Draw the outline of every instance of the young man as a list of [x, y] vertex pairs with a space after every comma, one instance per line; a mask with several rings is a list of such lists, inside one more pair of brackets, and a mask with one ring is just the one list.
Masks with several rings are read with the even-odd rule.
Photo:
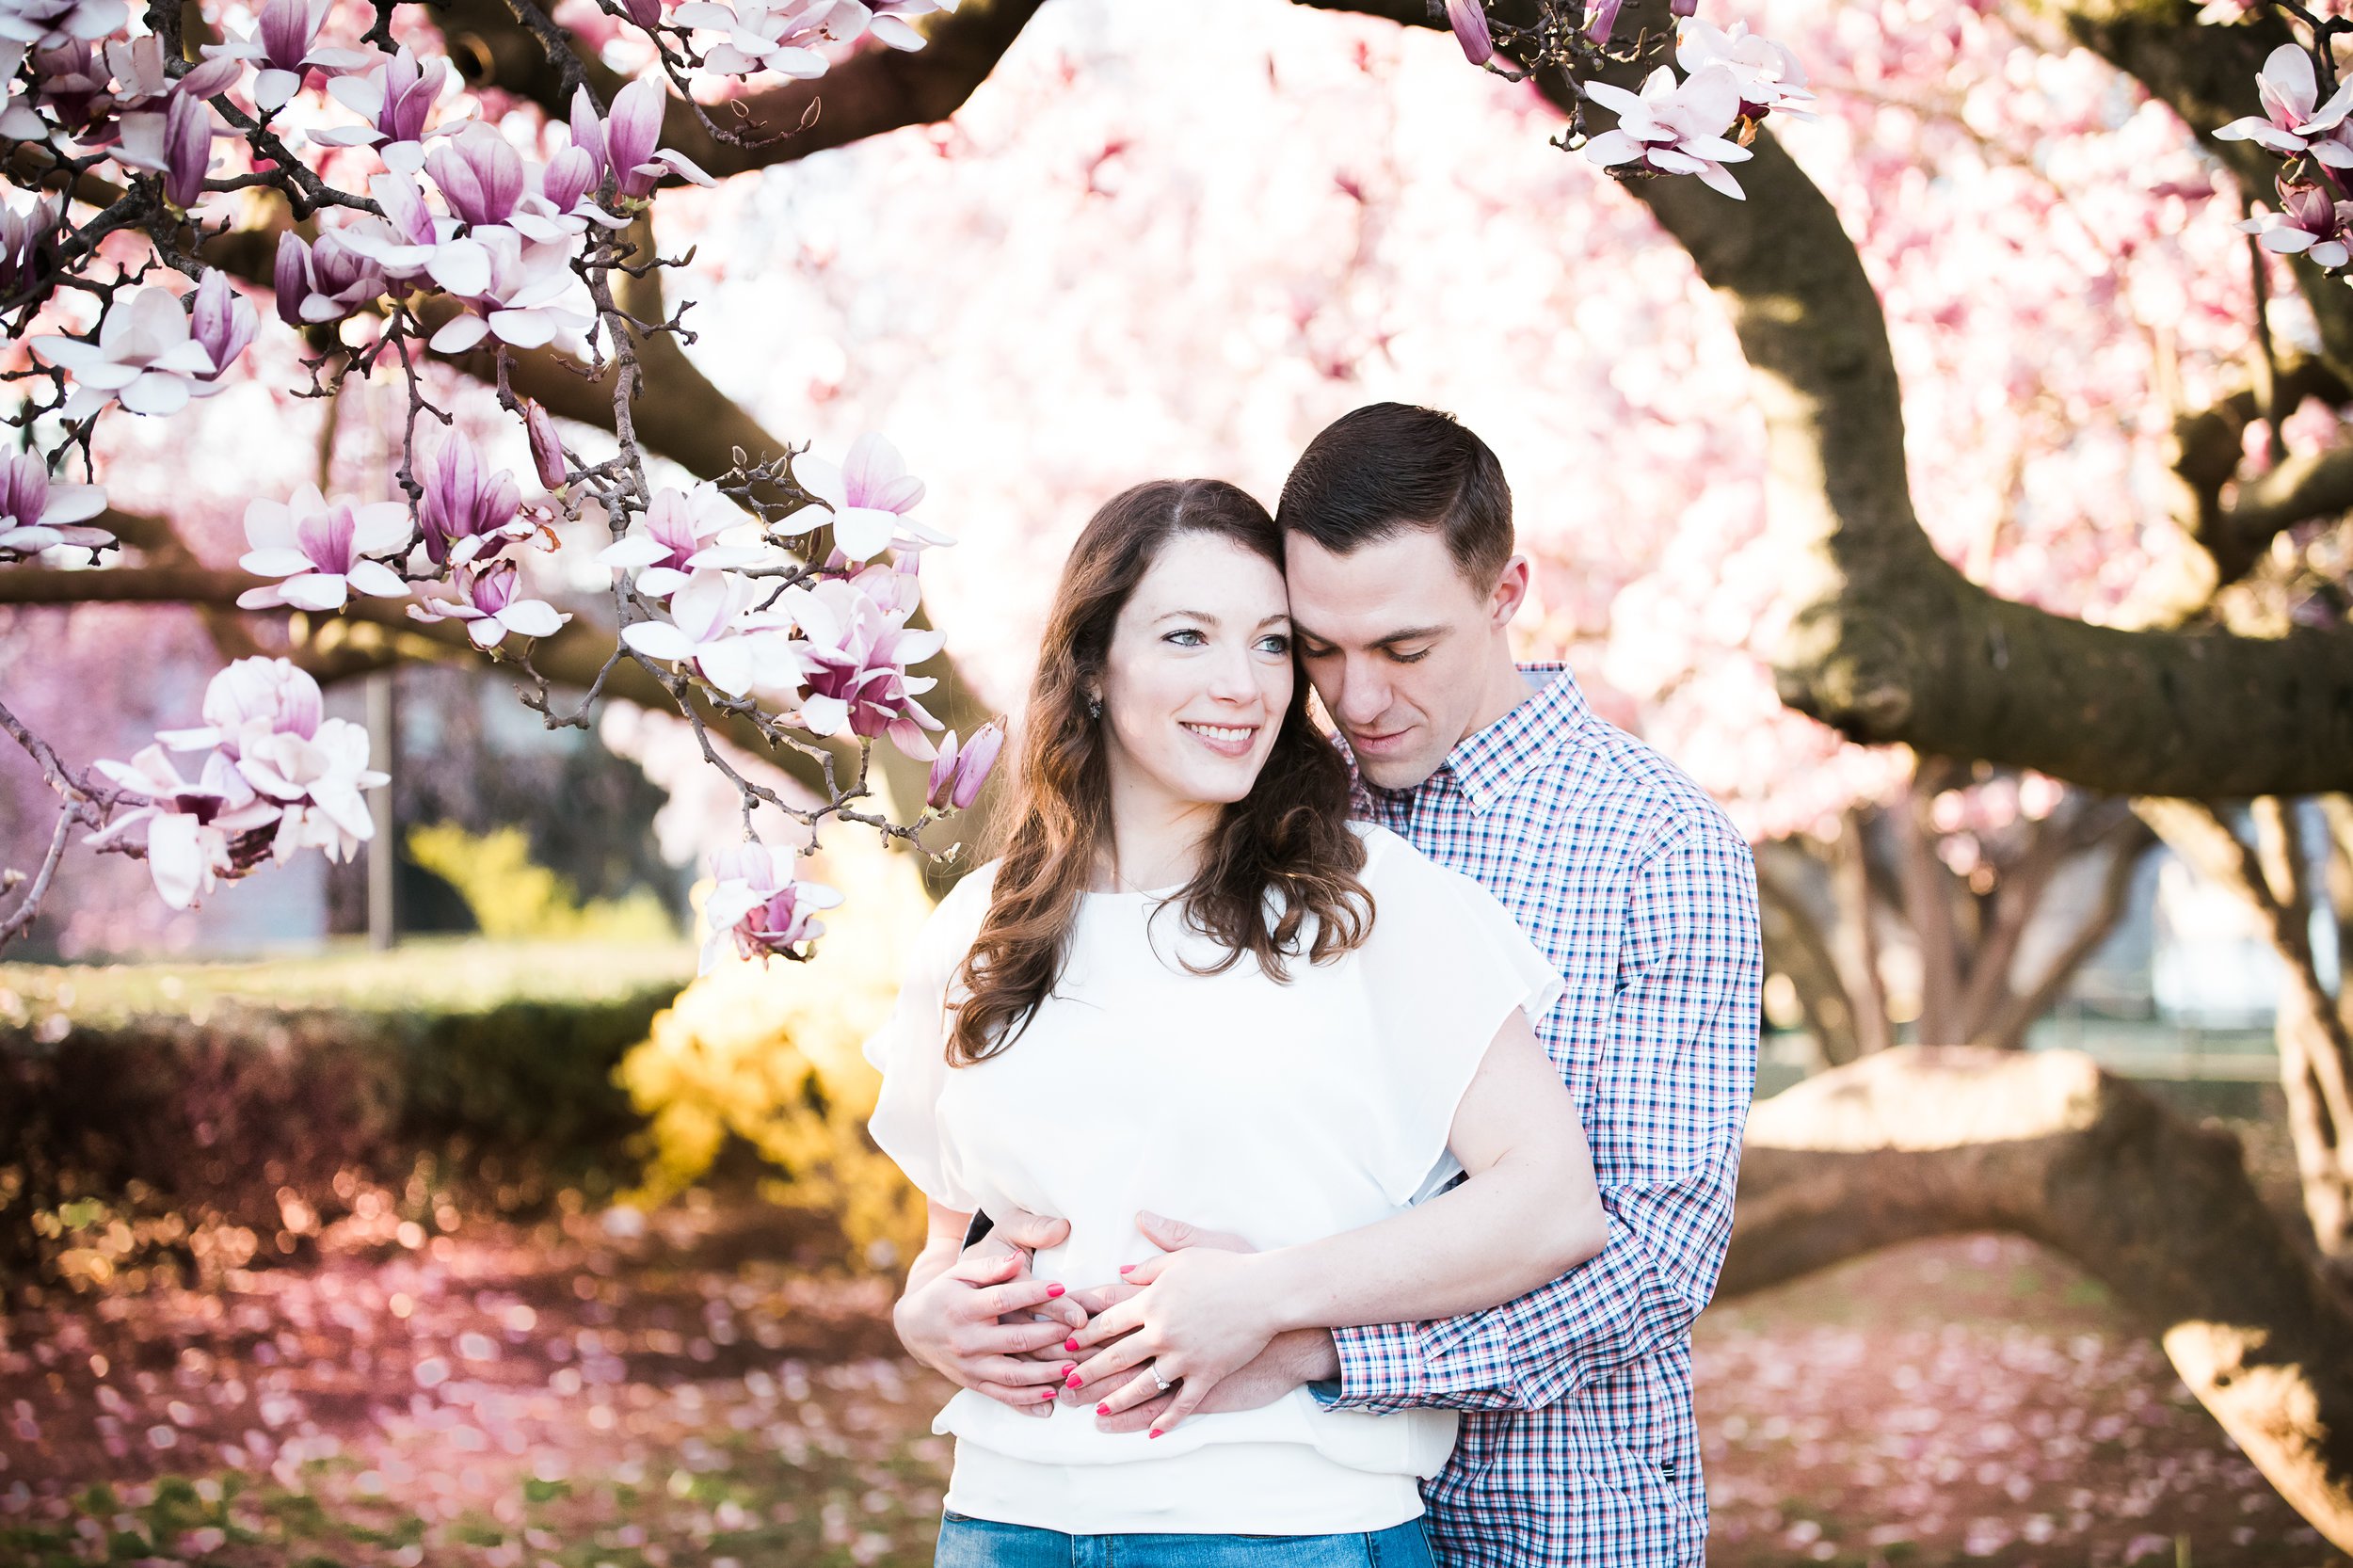
[[[1513, 552], [1510, 494], [1494, 453], [1445, 413], [1386, 403], [1351, 412], [1319, 435], [1292, 469], [1280, 503], [1295, 633], [1310, 679], [1356, 762], [1360, 811], [1490, 888], [1569, 983], [1538, 1032], [1580, 1105], [1610, 1224], [1607, 1249], [1561, 1281], [1493, 1311], [1446, 1321], [1286, 1335], [1212, 1394], [1208, 1410], [1261, 1405], [1305, 1383], [1337, 1406], [1370, 1411], [1441, 1405], [1464, 1412], [1451, 1461], [1424, 1489], [1431, 1545], [1443, 1568], [1680, 1568], [1704, 1561], [1705, 1501], [1691, 1400], [1689, 1326], [1711, 1295], [1729, 1235], [1741, 1131], [1753, 1087], [1762, 961], [1749, 847], [1705, 793], [1660, 757], [1593, 714], [1565, 668], [1514, 664], [1506, 629], [1528, 594], [1529, 564]], [[1046, 1347], [1061, 1328], [997, 1319], [1000, 1286], [1022, 1273], [1026, 1248], [1059, 1242], [1059, 1220], [997, 1215], [1000, 1236], [897, 1309], [901, 1336], [918, 1356], [959, 1382], [1004, 1374], [1004, 1358]], [[1241, 1244], [1152, 1217], [1144, 1228], [1160, 1246]], [[1112, 1424], [1141, 1430], [1157, 1409], [1146, 1405]], [[1094, 1311], [1117, 1295], [1078, 1292]]]

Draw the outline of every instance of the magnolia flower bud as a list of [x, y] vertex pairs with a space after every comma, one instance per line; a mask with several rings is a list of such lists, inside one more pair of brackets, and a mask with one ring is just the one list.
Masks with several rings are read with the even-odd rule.
[[1004, 740], [1004, 730], [1000, 723], [993, 721], [974, 733], [955, 764], [955, 776], [949, 801], [956, 810], [967, 809], [976, 800], [999, 758]]
[[1447, 0], [1446, 8], [1449, 24], [1457, 40], [1468, 60], [1475, 65], [1485, 65], [1496, 53], [1481, 0]]
[[545, 487], [551, 490], [561, 489], [567, 481], [568, 466], [552, 416], [537, 402], [525, 400], [524, 414], [529, 441], [538, 476]]

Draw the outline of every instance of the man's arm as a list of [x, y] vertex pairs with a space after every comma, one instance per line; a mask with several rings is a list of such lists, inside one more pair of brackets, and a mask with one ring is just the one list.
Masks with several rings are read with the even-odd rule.
[[1663, 847], [1638, 872], [1621, 939], [1619, 984], [1584, 1112], [1610, 1230], [1606, 1250], [1561, 1279], [1490, 1311], [1429, 1322], [1342, 1329], [1332, 1335], [1341, 1388], [1334, 1406], [1380, 1412], [1433, 1405], [1469, 1409], [1536, 1409], [1557, 1403], [1685, 1333], [1712, 1294], [1730, 1234], [1740, 1137], [1753, 1084], [1762, 965], [1753, 868], [1747, 845], [1716, 824], [1697, 824]]

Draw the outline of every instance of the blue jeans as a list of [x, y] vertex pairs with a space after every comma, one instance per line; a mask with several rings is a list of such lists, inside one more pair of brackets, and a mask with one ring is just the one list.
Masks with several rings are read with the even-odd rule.
[[1379, 1531], [1304, 1536], [1258, 1536], [1170, 1533], [1077, 1535], [947, 1514], [942, 1522], [935, 1568], [1433, 1568], [1433, 1560], [1418, 1519]]

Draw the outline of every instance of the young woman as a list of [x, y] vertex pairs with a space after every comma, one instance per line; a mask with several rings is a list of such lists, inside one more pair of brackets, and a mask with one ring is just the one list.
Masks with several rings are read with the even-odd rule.
[[[1085, 527], [1063, 575], [1041, 648], [1000, 860], [973, 872], [942, 902], [912, 953], [895, 1014], [866, 1048], [886, 1078], [871, 1130], [930, 1200], [931, 1234], [909, 1289], [954, 1265], [972, 1211], [1024, 1209], [1068, 1220], [1068, 1240], [1035, 1256], [1036, 1295], [1006, 1296], [1007, 1306], [1128, 1275], [1145, 1288], [1100, 1319], [1130, 1331], [1106, 1348], [1074, 1349], [1043, 1386], [1008, 1375], [955, 1395], [935, 1427], [958, 1440], [937, 1560], [946, 1568], [1026, 1568], [1085, 1560], [1136, 1566], [1426, 1564], [1417, 1478], [1435, 1474], [1452, 1446], [1454, 1414], [1433, 1409], [1380, 1416], [1324, 1409], [1304, 1389], [1257, 1411], [1190, 1415], [1210, 1389], [1285, 1329], [1421, 1320], [1486, 1308], [1549, 1281], [1601, 1249], [1605, 1224], [1576, 1108], [1529, 1025], [1559, 994], [1560, 980], [1491, 894], [1385, 830], [1351, 824], [1346, 764], [1310, 722], [1291, 648], [1278, 530], [1264, 509], [1234, 486], [1193, 480], [1143, 485], [1110, 502]], [[1080, 1363], [1107, 1401], [1179, 1389], [1150, 1434], [1099, 1431], [1094, 1411], [1052, 1405]], [[1159, 1254], [1136, 1226], [1145, 1209], [1242, 1235], [1258, 1252]]]

